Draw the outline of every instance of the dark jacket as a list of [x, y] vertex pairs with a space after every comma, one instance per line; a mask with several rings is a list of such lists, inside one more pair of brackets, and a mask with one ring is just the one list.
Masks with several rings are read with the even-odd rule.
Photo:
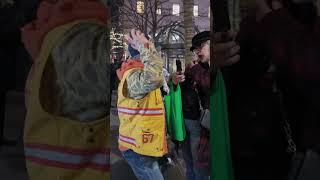
[[201, 106], [206, 109], [209, 109], [210, 103], [210, 90], [209, 92], [210, 86], [210, 78], [209, 65], [207, 64], [200, 63], [198, 64], [191, 67], [191, 68], [187, 67], [185, 72], [185, 76], [186, 78], [185, 82], [181, 83], [182, 95], [182, 102], [183, 108], [184, 118], [189, 119], [198, 120], [200, 116], [200, 109], [199, 100], [200, 98]]
[[[273, 91], [273, 83], [275, 79], [274, 74], [269, 72], [271, 61], [270, 57], [264, 45], [263, 35], [260, 24], [256, 22], [254, 16], [243, 19], [240, 27], [240, 31], [237, 38], [241, 48], [240, 56], [241, 60], [234, 65], [223, 69], [226, 86], [228, 103], [230, 132], [231, 148], [232, 155], [236, 179], [258, 179], [262, 180], [269, 179], [279, 179], [286, 174], [285, 165], [285, 148], [286, 144], [284, 135], [282, 129], [277, 96]], [[275, 159], [278, 159], [275, 165]]]
[[[265, 45], [272, 58], [273, 62], [278, 67], [278, 84], [284, 96], [285, 107], [292, 125], [294, 137], [299, 149], [302, 150], [315, 147], [320, 149], [320, 93], [320, 48], [319, 44], [320, 40], [320, 23], [319, 18], [316, 20], [313, 27], [309, 27], [297, 21], [289, 12], [284, 9], [282, 9], [270, 14], [263, 21], [263, 27], [265, 30]], [[268, 34], [273, 32], [273, 36]]]
[[[272, 91], [275, 83], [282, 92], [284, 97], [284, 107], [288, 115], [295, 141], [298, 146], [299, 150], [312, 147], [319, 147], [320, 141], [320, 120], [319, 122], [320, 94], [315, 92], [320, 92], [320, 70], [319, 56], [320, 26], [316, 25], [313, 29], [307, 29], [301, 24], [291, 17], [290, 13], [284, 9], [268, 13], [258, 24], [254, 19], [244, 19], [241, 25], [238, 38], [241, 48], [241, 60], [235, 65], [225, 69], [225, 76], [228, 94], [228, 101], [230, 116], [230, 134], [234, 167], [236, 175], [239, 179], [280, 179], [286, 175], [286, 152], [285, 152], [287, 144], [282, 123], [281, 108], [279, 105], [279, 96]], [[277, 68], [273, 74], [268, 72], [271, 63]]]

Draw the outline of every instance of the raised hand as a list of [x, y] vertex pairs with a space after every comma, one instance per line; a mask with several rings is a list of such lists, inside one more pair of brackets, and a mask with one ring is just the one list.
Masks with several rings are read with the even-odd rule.
[[143, 33], [139, 30], [132, 29], [130, 33], [130, 34], [125, 35], [125, 40], [129, 43], [127, 44], [131, 44], [131, 45], [134, 49], [138, 50], [139, 46], [144, 45], [150, 42], [148, 40], [145, 36], [144, 33]]
[[[215, 33], [214, 36], [214, 41], [212, 55], [211, 57], [213, 58], [212, 61], [214, 66], [218, 68], [225, 66], [228, 66], [236, 63], [240, 60], [239, 49], [240, 51], [240, 46], [236, 44], [237, 43], [233, 40], [235, 36], [235, 33], [229, 31], [228, 33]], [[229, 39], [230, 41], [225, 42], [225, 39]]]

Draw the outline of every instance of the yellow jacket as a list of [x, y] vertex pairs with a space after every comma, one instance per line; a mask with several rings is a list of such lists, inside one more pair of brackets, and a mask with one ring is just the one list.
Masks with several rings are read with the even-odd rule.
[[67, 118], [55, 116], [45, 111], [40, 102], [39, 95], [42, 76], [51, 52], [56, 44], [66, 32], [79, 23], [84, 22], [97, 22], [93, 20], [79, 20], [53, 29], [46, 35], [42, 44], [40, 53], [34, 61], [33, 70], [30, 72], [26, 87], [26, 102], [27, 110], [24, 134], [24, 147], [28, 174], [30, 180], [84, 180], [97, 179], [95, 180], [109, 179], [109, 147], [108, 143], [109, 129], [109, 117], [105, 117], [91, 122], [83, 122], [77, 121]]
[[130, 149], [139, 154], [145, 155], [149, 156], [160, 157], [167, 153], [167, 149], [165, 119], [165, 112], [160, 89], [153, 90], [143, 98], [138, 100], [128, 98], [127, 93], [127, 88], [125, 83], [127, 78], [129, 74], [138, 69], [136, 67], [125, 72], [119, 85], [118, 94], [118, 113], [120, 121], [119, 134], [119, 145]]

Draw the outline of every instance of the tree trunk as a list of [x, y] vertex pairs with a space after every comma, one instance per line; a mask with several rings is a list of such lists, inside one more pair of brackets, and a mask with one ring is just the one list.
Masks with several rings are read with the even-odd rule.
[[152, 21], [152, 32], [151, 30], [152, 35], [152, 39], [155, 40], [157, 28], [158, 24], [157, 23], [158, 14], [157, 16], [158, 2], [159, 1], [155, 0], [154, 5], [155, 6], [150, 8], [154, 8], [153, 11], [153, 15], [155, 15], [151, 18], [153, 18]]
[[144, 18], [145, 16], [143, 26], [144, 28], [142, 30], [145, 35], [147, 38], [148, 39], [149, 39], [148, 32], [148, 20], [147, 22], [148, 18], [148, 8], [149, 8], [146, 0], [144, 0]]
[[191, 63], [192, 61], [192, 54], [190, 50], [189, 50], [192, 45], [192, 37], [194, 36], [193, 23], [193, 0], [184, 0], [183, 3], [183, 9], [184, 9], [183, 13], [184, 17], [185, 39], [185, 63], [186, 65]]

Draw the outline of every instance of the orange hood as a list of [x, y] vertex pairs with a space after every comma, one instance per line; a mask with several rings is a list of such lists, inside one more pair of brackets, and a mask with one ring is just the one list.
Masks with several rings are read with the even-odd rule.
[[135, 68], [139, 68], [143, 69], [144, 67], [143, 63], [141, 61], [137, 60], [133, 60], [129, 59], [128, 61], [122, 63], [121, 68], [117, 70], [117, 75], [120, 80], [123, 78], [124, 73], [128, 70]]
[[47, 33], [56, 27], [69, 23], [76, 20], [87, 19], [95, 19], [99, 20], [103, 23], [106, 23], [107, 19], [107, 8], [98, 0], [59, 0], [55, 1], [49, 0], [43, 0], [38, 8], [37, 15], [36, 19], [22, 28], [22, 40], [26, 48], [31, 56], [33, 60], [37, 58], [39, 52], [44, 38]]

